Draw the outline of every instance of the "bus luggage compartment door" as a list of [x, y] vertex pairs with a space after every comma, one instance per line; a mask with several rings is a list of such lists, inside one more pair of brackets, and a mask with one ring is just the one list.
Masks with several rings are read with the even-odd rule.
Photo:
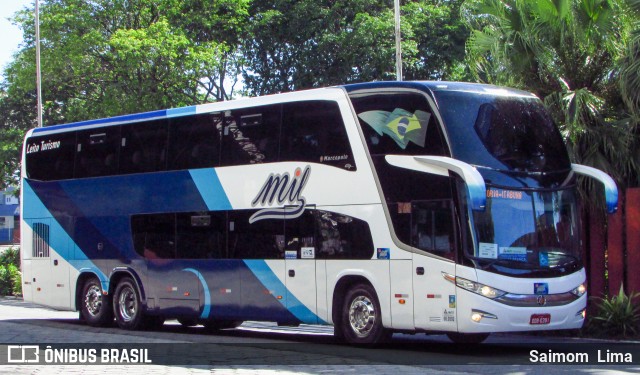
[[25, 273], [25, 281], [30, 282], [30, 290], [33, 302], [53, 307], [65, 309], [70, 308], [69, 265], [68, 261], [61, 255], [69, 254], [69, 244], [62, 240], [55, 242], [59, 248], [54, 248], [52, 244], [55, 236], [60, 239], [64, 239], [65, 237], [52, 232], [52, 218], [30, 219], [26, 221], [31, 230], [23, 235], [28, 236], [24, 241], [31, 244], [31, 261], [24, 266], [31, 269]]

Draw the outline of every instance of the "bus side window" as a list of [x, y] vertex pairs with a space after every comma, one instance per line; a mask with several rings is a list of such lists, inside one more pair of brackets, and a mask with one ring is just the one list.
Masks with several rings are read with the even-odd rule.
[[147, 259], [174, 259], [176, 256], [176, 243], [175, 222], [176, 218], [175, 214], [156, 214], [152, 215], [137, 215], [132, 217], [131, 225], [132, 229], [134, 248], [137, 253]]
[[235, 211], [228, 211], [227, 234], [228, 232], [228, 257], [234, 259], [284, 259], [284, 219], [265, 219], [249, 223], [249, 218], [257, 211], [253, 210], [237, 210]]
[[77, 132], [77, 145], [74, 175], [76, 178], [105, 176], [117, 174], [118, 168], [118, 160], [119, 146], [121, 142], [120, 135], [120, 127], [116, 126], [99, 128]]
[[214, 167], [219, 164], [220, 150], [220, 134], [222, 125], [222, 114], [207, 114], [192, 116], [178, 117], [170, 120], [169, 152], [168, 169], [173, 170]]
[[162, 171], [166, 168], [167, 138], [167, 123], [165, 119], [155, 121], [123, 125], [121, 133], [120, 174]]
[[222, 140], [221, 165], [226, 166], [267, 163], [278, 161], [281, 114], [281, 105], [273, 105], [228, 111], [224, 118]]
[[31, 179], [46, 181], [69, 179], [73, 177], [74, 163], [74, 159], [76, 151], [76, 132], [70, 132], [46, 136], [32, 137], [27, 140], [26, 163], [27, 177]]
[[225, 235], [226, 215], [224, 211], [211, 211], [213, 212], [193, 213], [182, 213], [177, 215], [177, 257], [181, 259], [222, 259], [226, 257], [225, 240]]
[[322, 259], [372, 259], [374, 252], [374, 246], [369, 226], [366, 222], [356, 218], [326, 211], [317, 210], [315, 215], [318, 234], [316, 257]]
[[[296, 252], [296, 259], [307, 258], [313, 258], [317, 257], [317, 252], [315, 240], [315, 225], [314, 210], [305, 210], [302, 215], [296, 218], [285, 218], [285, 227], [284, 252]], [[289, 259], [285, 254], [285, 258]]]
[[455, 252], [455, 240], [453, 206], [452, 200], [439, 200], [437, 201], [413, 201], [411, 209], [411, 245], [422, 250], [447, 258], [453, 259]]
[[305, 101], [283, 104], [283, 117], [280, 161], [303, 161], [326, 164], [349, 170], [355, 170], [355, 164], [342, 117], [337, 103], [330, 101]]

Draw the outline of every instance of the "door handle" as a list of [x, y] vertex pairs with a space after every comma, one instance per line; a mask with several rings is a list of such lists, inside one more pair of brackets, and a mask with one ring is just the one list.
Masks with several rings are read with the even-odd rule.
[[416, 274], [419, 275], [424, 275], [424, 268], [422, 267], [417, 267], [416, 270]]
[[288, 272], [288, 276], [291, 277], [295, 277], [295, 270], [291, 269], [293, 270], [289, 270]]

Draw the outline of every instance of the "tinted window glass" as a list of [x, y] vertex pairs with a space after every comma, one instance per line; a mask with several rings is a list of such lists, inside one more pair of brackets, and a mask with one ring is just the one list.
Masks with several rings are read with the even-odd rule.
[[167, 120], [156, 121], [132, 124], [122, 126], [121, 131], [120, 174], [160, 171], [166, 169], [167, 149]]
[[246, 259], [284, 259], [284, 219], [265, 219], [249, 223], [249, 218], [257, 211], [253, 210], [228, 211], [228, 252], [229, 258]]
[[222, 165], [232, 165], [255, 164], [278, 161], [280, 129], [281, 105], [274, 105], [230, 111], [225, 114], [223, 132]]
[[170, 152], [168, 166], [168, 170], [215, 167], [219, 164], [220, 146], [220, 133], [222, 129], [222, 114], [205, 114], [194, 116], [179, 117], [170, 120]]
[[454, 225], [453, 204], [453, 200], [444, 200], [440, 201], [417, 201], [412, 202], [411, 213], [411, 245], [422, 250], [430, 252], [443, 257], [453, 258], [455, 246], [454, 243]]
[[172, 259], [176, 257], [176, 218], [175, 214], [157, 214], [155, 215], [139, 215], [132, 217], [132, 228], [134, 247], [138, 254], [148, 259]]
[[68, 179], [73, 177], [74, 161], [76, 146], [76, 133], [64, 133], [47, 136], [32, 137], [28, 139], [26, 147], [26, 162], [27, 176], [32, 179], [41, 180], [51, 180]]
[[287, 218], [285, 221], [285, 257], [288, 259], [294, 258], [299, 259], [303, 258], [307, 259], [316, 257], [315, 234], [315, 216], [313, 210], [305, 210], [302, 215], [296, 218]]
[[326, 211], [315, 211], [317, 232], [317, 246], [316, 257], [320, 259], [370, 259], [373, 257], [374, 249], [373, 243], [369, 227], [367, 223], [359, 219]]
[[177, 257], [183, 259], [219, 259], [226, 258], [225, 230], [226, 216], [225, 212], [205, 212], [201, 213], [191, 213], [177, 214]]
[[480, 105], [474, 128], [480, 139], [490, 154], [511, 169], [519, 170], [538, 171], [546, 169], [561, 169], [566, 163], [566, 150], [552, 120], [543, 109], [539, 102], [533, 101], [515, 100], [511, 98], [496, 98], [494, 102]]
[[77, 134], [77, 150], [74, 176], [78, 178], [81, 177], [91, 177], [111, 175], [116, 174], [118, 170], [118, 153], [121, 140], [120, 135], [120, 127], [107, 127], [80, 131]]
[[449, 156], [442, 132], [432, 113], [430, 106], [425, 96], [417, 93], [402, 92], [368, 94], [364, 93], [355, 93], [350, 95], [351, 100], [359, 119], [371, 155], [399, 154], [410, 155], [432, 155]]
[[355, 170], [354, 160], [342, 117], [337, 103], [329, 101], [307, 101], [284, 104], [283, 109], [282, 140], [280, 161], [305, 161], [326, 164], [350, 170]]

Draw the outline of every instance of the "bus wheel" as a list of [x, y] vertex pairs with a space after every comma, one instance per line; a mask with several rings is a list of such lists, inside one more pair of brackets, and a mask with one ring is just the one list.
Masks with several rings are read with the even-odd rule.
[[113, 316], [108, 295], [104, 295], [101, 284], [97, 278], [93, 277], [85, 282], [83, 286], [82, 298], [80, 314], [82, 318], [86, 321], [88, 325], [96, 327], [101, 326], [105, 326], [113, 321]]
[[382, 326], [381, 312], [380, 305], [373, 287], [367, 284], [359, 284], [349, 290], [345, 297], [340, 325], [342, 336], [346, 342], [353, 344], [375, 344], [383, 342], [387, 340], [391, 337], [391, 332]]
[[451, 332], [446, 334], [448, 338], [455, 343], [460, 344], [478, 344], [484, 341], [490, 334], [488, 333], [475, 333], [471, 334], [467, 333], [461, 333]]
[[113, 297], [113, 309], [117, 323], [120, 328], [131, 330], [142, 328], [143, 320], [142, 308], [139, 294], [133, 280], [128, 277], [124, 277], [118, 284]]

